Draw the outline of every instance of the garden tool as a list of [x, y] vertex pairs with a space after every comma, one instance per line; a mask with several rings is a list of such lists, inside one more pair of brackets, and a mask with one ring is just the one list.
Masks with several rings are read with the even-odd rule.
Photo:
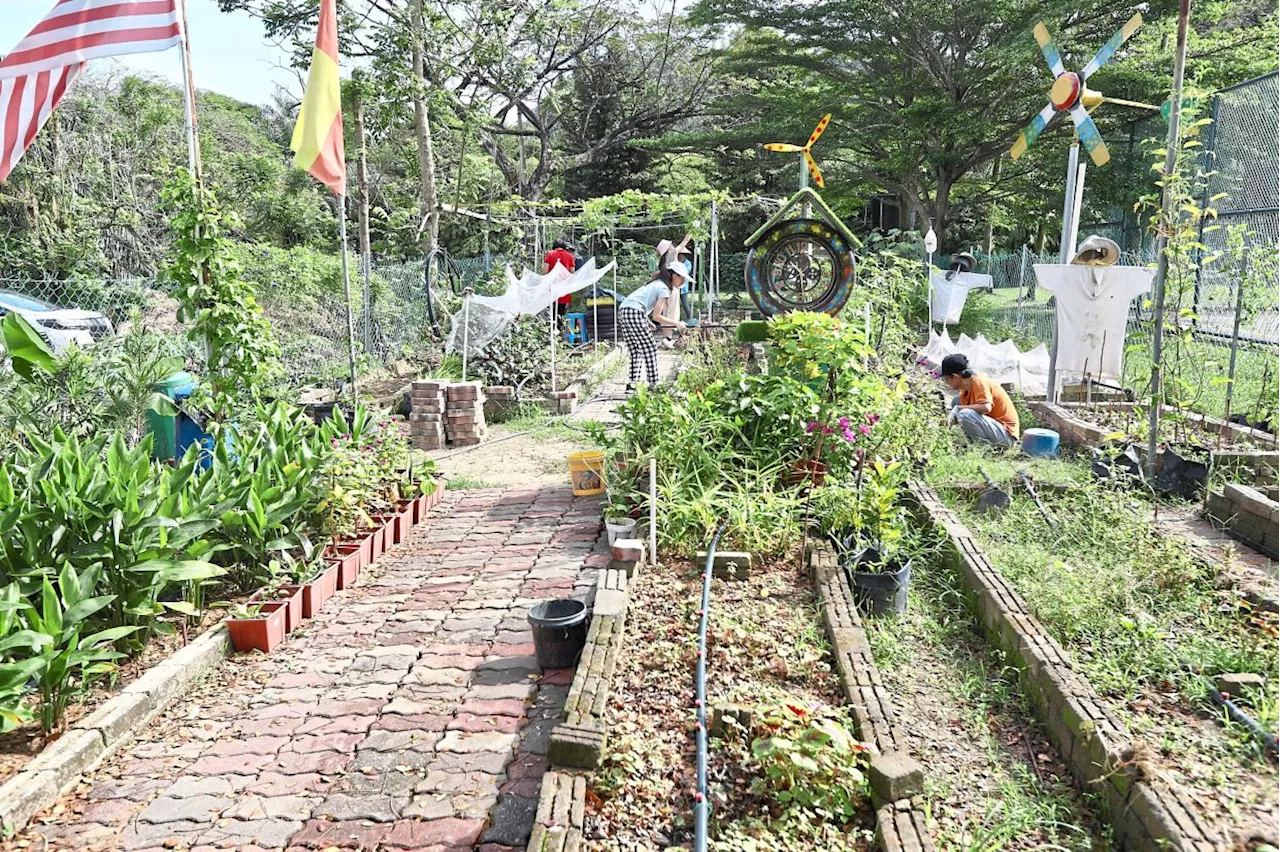
[[1020, 470], [1017, 475], [1024, 485], [1050, 528], [1056, 528], [1056, 525], [1052, 518], [1038, 496], [1033, 486], [1031, 478], [1025, 470]]
[[997, 516], [1003, 513], [1011, 503], [1011, 498], [1007, 493], [1000, 489], [983, 468], [979, 465], [978, 470], [987, 484], [987, 488], [980, 493], [977, 501], [977, 505], [980, 511], [989, 516]]

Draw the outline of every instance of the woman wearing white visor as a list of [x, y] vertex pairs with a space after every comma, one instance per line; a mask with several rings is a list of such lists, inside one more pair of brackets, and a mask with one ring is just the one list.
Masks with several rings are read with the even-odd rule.
[[634, 392], [636, 382], [640, 381], [642, 364], [647, 382], [655, 386], [658, 380], [657, 349], [649, 320], [663, 327], [676, 329], [685, 327], [685, 323], [664, 317], [663, 311], [668, 299], [677, 298], [681, 287], [691, 275], [681, 262], [674, 261], [660, 268], [653, 279], [623, 300], [618, 310], [618, 323], [630, 357], [629, 381], [626, 388], [628, 394]]

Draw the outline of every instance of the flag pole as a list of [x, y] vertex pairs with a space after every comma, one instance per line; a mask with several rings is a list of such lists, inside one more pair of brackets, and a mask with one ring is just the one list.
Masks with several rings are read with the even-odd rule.
[[202, 167], [198, 142], [197, 111], [195, 88], [189, 55], [190, 51], [185, 0], [179, 0], [178, 4], [181, 33], [178, 47], [183, 81], [184, 105], [189, 169], [198, 184], [202, 184]]
[[353, 404], [358, 404], [358, 399], [356, 379], [356, 363], [354, 326], [351, 290], [348, 265], [347, 246], [345, 194], [338, 194], [338, 210], [341, 264], [341, 268], [346, 310], [349, 363], [349, 374]]

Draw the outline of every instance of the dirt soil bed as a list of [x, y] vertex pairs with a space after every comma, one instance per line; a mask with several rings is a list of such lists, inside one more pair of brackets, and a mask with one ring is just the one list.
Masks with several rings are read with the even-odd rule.
[[1069, 494], [1041, 495], [1058, 526], [1050, 531], [1029, 499], [1016, 493], [1010, 509], [998, 520], [978, 515], [969, 501], [944, 492], [944, 496], [974, 533], [989, 559], [1015, 587], [1134, 737], [1139, 768], [1183, 790], [1212, 829], [1245, 850], [1260, 842], [1276, 843], [1277, 771], [1243, 727], [1227, 727], [1207, 699], [1203, 682], [1183, 670], [1183, 660], [1211, 676], [1222, 673], [1252, 673], [1262, 677], [1263, 687], [1248, 691], [1242, 701], [1266, 729], [1276, 732], [1277, 720], [1275, 619], [1259, 625], [1259, 612], [1241, 610], [1237, 594], [1222, 588], [1224, 579], [1192, 557], [1181, 540], [1156, 534], [1150, 526], [1150, 506], [1121, 493], [1095, 488]]
[[[696, 760], [694, 719], [696, 635], [701, 590], [699, 568], [681, 561], [670, 566], [646, 567], [632, 587], [625, 651], [612, 682], [612, 701], [605, 718], [610, 736], [605, 760], [589, 784], [586, 830], [588, 850], [658, 850], [691, 842]], [[834, 709], [841, 703], [838, 678], [833, 674], [808, 578], [791, 562], [756, 567], [748, 581], [713, 581], [708, 661], [708, 706], [730, 703], [753, 709], [758, 720], [762, 709], [793, 707], [788, 712]], [[869, 805], [857, 824], [846, 826], [806, 824], [778, 819], [771, 799], [750, 790], [755, 771], [747, 751], [712, 738], [710, 752], [713, 850], [870, 849], [872, 818]]]
[[894, 701], [898, 720], [913, 753], [927, 756], [926, 797], [933, 819], [930, 829], [940, 850], [996, 849], [1026, 850], [1047, 848], [1083, 852], [1110, 850], [1110, 829], [1095, 818], [1019, 689], [1015, 670], [1002, 650], [989, 646], [977, 631], [976, 618], [953, 572], [918, 560], [914, 568], [906, 616], [864, 620], [877, 666]]
[[[1178, 449], [1199, 449], [1205, 452], [1218, 449], [1230, 449], [1238, 451], [1263, 450], [1275, 448], [1233, 430], [1223, 430], [1220, 436], [1218, 429], [1197, 419], [1175, 420], [1170, 413], [1161, 421], [1160, 439]], [[1146, 431], [1148, 416], [1145, 410], [1112, 410], [1104, 404], [1097, 404], [1094, 408], [1072, 407], [1067, 409], [1072, 417], [1114, 433], [1121, 433], [1135, 439]]]

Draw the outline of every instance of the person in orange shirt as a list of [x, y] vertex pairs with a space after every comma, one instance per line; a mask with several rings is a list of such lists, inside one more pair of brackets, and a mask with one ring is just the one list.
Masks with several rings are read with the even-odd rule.
[[1019, 419], [1014, 405], [1002, 387], [972, 370], [965, 355], [956, 353], [944, 357], [940, 370], [941, 377], [947, 386], [958, 393], [948, 416], [948, 424], [958, 422], [966, 438], [972, 442], [984, 442], [1003, 447], [1016, 443], [1019, 436]]

